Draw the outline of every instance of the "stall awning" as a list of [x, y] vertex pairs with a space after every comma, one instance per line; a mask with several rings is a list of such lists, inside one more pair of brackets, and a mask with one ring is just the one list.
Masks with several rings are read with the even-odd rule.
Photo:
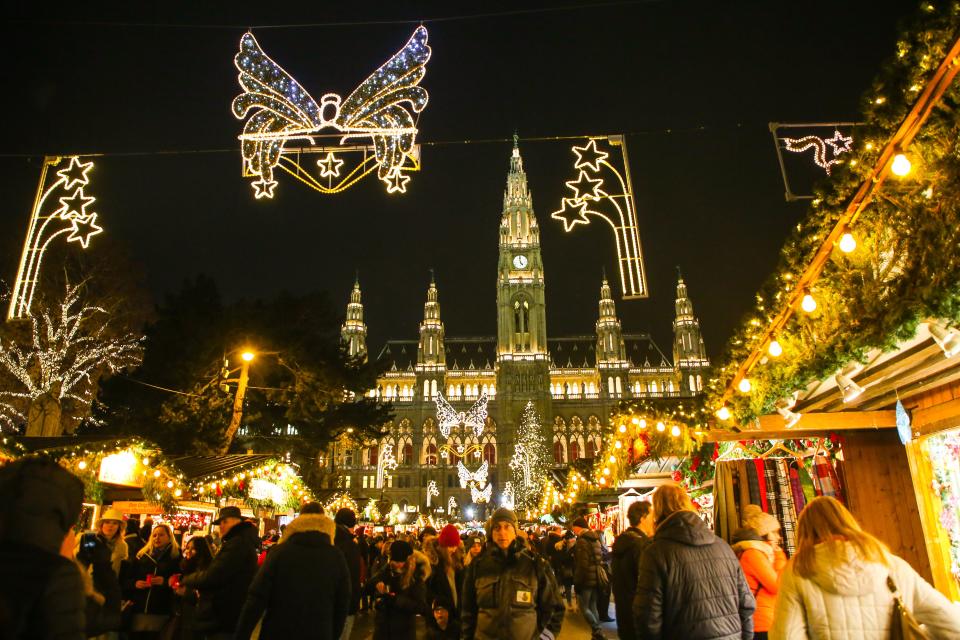
[[187, 480], [191, 480], [220, 473], [238, 473], [250, 468], [255, 467], [277, 458], [276, 454], [231, 454], [219, 456], [183, 456], [169, 459], [170, 463], [180, 470]]

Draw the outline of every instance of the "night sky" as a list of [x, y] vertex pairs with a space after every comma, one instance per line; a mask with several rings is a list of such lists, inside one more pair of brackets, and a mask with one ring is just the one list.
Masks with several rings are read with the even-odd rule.
[[[249, 24], [262, 47], [316, 98], [331, 90], [344, 96], [406, 42], [416, 23], [372, 24], [541, 7], [527, 2], [407, 4], [261, 3], [271, 10], [245, 10], [242, 4], [177, 12], [175, 2], [92, 13], [8, 9], [2, 31], [7, 55], [0, 69], [5, 96], [0, 175], [4, 206], [0, 222], [0, 279], [13, 280], [43, 154], [100, 153], [89, 190], [106, 233], [92, 239], [91, 250], [112, 245], [130, 254], [156, 298], [200, 272], [214, 277], [227, 299], [270, 297], [280, 291], [327, 291], [338, 309], [345, 307], [355, 271], [359, 270], [373, 351], [388, 338], [416, 338], [431, 267], [436, 269], [442, 315], [448, 336], [494, 335], [497, 232], [513, 133], [516, 128], [541, 230], [547, 292], [548, 335], [593, 333], [602, 270], [615, 271], [612, 235], [599, 221], [568, 234], [550, 217], [573, 176], [569, 141], [538, 141], [534, 138], [627, 132], [651, 298], [617, 303], [625, 331], [649, 331], [669, 355], [676, 265], [683, 269], [710, 355], [716, 357], [768, 273], [791, 226], [804, 215], [804, 204], [787, 203], [767, 122], [855, 121], [858, 101], [883, 60], [893, 53], [897, 22], [913, 11], [915, 3], [835, 2], [645, 2], [426, 23], [433, 53], [423, 83], [431, 98], [419, 121], [423, 171], [413, 174], [405, 196], [387, 195], [382, 183], [370, 177], [342, 195], [322, 196], [280, 172], [274, 200], [256, 200], [241, 170], [238, 140], [242, 125], [230, 112], [230, 101], [240, 92], [232, 59]], [[357, 21], [368, 24], [257, 29], [257, 26]]]

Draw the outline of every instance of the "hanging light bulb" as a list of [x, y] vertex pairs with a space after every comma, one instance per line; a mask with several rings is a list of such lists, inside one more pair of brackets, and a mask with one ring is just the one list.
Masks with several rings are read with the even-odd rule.
[[82, 460], [78, 463], [78, 467], [81, 471], [82, 470], [86, 469], [87, 465], [88, 464], [84, 461]]
[[775, 357], [779, 357], [783, 351], [782, 347], [778, 341], [773, 339], [768, 346], [768, 352], [770, 356]]
[[646, 429], [647, 425], [646, 420], [640, 420], [639, 423], [639, 428], [642, 429]]
[[847, 374], [840, 373], [835, 376], [835, 380], [839, 389], [841, 390], [843, 402], [846, 403], [850, 402], [863, 393], [864, 389], [853, 381]]
[[845, 253], [849, 253], [855, 250], [857, 245], [856, 241], [854, 237], [851, 233], [847, 232], [842, 235], [840, 240], [838, 244], [839, 248]]
[[740, 381], [738, 385], [738, 389], [743, 393], [750, 393], [752, 386], [749, 378], [744, 377]]
[[615, 443], [615, 448], [617, 449], [621, 449], [622, 447], [622, 442], [618, 440]]
[[929, 330], [934, 340], [940, 347], [943, 351], [945, 357], [950, 358], [960, 353], [960, 333], [954, 328], [949, 328], [938, 322], [932, 321], [928, 323]]
[[666, 429], [666, 425], [662, 422], [658, 422], [656, 426], [658, 432], [664, 432]]
[[724, 421], [728, 420], [731, 416], [731, 412], [725, 404], [720, 409], [716, 411], [716, 415], [720, 420]]
[[622, 424], [620, 424], [618, 429], [620, 433], [625, 433], [627, 429], [626, 425]]
[[904, 153], [897, 153], [894, 157], [891, 167], [891, 171], [896, 175], [902, 177], [906, 176], [911, 171], [912, 165], [910, 161]]
[[817, 309], [817, 303], [811, 294], [808, 293], [804, 295], [801, 303], [801, 307], [806, 313], [811, 313]]
[[671, 434], [673, 437], [677, 437], [681, 434], [681, 430], [679, 426], [675, 425], [671, 427]]

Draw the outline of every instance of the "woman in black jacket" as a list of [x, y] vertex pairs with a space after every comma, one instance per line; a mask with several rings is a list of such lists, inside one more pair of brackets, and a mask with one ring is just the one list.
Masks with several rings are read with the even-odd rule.
[[417, 614], [430, 615], [426, 599], [426, 583], [431, 573], [431, 566], [427, 557], [422, 553], [414, 550], [409, 543], [398, 539], [390, 545], [390, 562], [385, 568], [368, 580], [364, 592], [375, 595], [374, 640], [414, 640], [416, 635], [416, 618]]
[[[176, 589], [183, 578], [193, 573], [207, 569], [212, 561], [213, 553], [208, 541], [204, 536], [195, 535], [184, 545], [180, 567], [181, 574], [177, 577], [176, 583], [172, 585]], [[198, 640], [201, 636], [196, 626], [198, 595], [195, 590], [185, 590], [183, 594], [178, 597], [176, 607], [180, 617], [180, 628], [178, 636], [181, 640]]]
[[169, 583], [169, 578], [179, 571], [179, 549], [171, 527], [163, 522], [154, 526], [147, 544], [139, 551], [123, 584], [127, 597], [133, 601], [132, 609], [133, 613], [130, 630], [134, 638], [153, 638], [163, 629], [173, 612], [173, 590]]
[[737, 640], [752, 638], [755, 601], [736, 556], [730, 547], [710, 530], [694, 511], [691, 502], [684, 489], [677, 485], [670, 484], [658, 487], [653, 497], [653, 505], [657, 520], [656, 532], [651, 543], [643, 553], [640, 563], [634, 609], [637, 638], [655, 640], [662, 638], [710, 638], [718, 640]]

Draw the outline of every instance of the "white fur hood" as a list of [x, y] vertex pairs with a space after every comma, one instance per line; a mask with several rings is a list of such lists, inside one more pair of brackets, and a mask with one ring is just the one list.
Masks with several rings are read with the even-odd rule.
[[302, 514], [289, 523], [285, 528], [280, 543], [287, 541], [290, 537], [297, 533], [311, 531], [315, 531], [326, 534], [332, 542], [336, 532], [336, 526], [333, 520], [326, 515], [316, 514]]

